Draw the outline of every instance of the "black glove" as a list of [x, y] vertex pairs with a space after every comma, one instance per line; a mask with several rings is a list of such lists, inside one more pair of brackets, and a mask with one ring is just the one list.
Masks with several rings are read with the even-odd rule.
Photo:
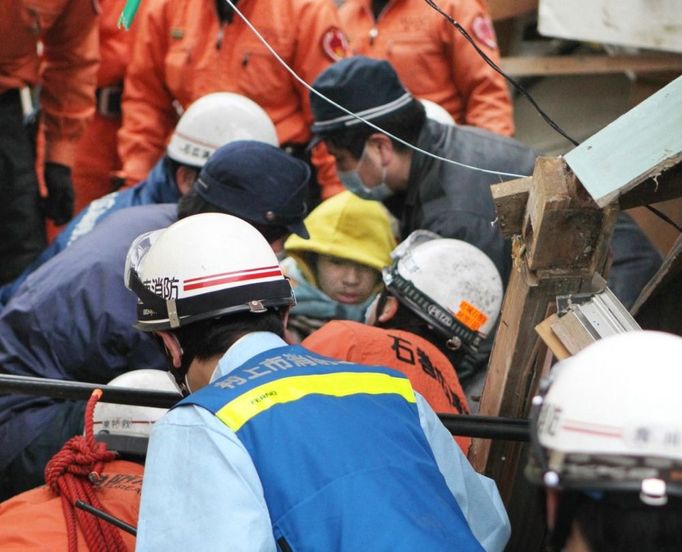
[[43, 208], [45, 216], [53, 220], [56, 225], [62, 225], [69, 221], [73, 216], [74, 204], [74, 192], [71, 177], [71, 168], [57, 163], [47, 162], [45, 166], [44, 174], [48, 195], [43, 201]]

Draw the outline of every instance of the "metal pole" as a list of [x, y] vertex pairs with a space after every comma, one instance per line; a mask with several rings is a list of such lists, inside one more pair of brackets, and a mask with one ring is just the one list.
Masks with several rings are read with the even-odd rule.
[[102, 519], [123, 530], [135, 536], [137, 535], [137, 531], [135, 527], [106, 512], [80, 500], [75, 500], [74, 506]]
[[[169, 408], [178, 402], [179, 396], [175, 393], [109, 386], [62, 380], [0, 374], [0, 393], [8, 393], [45, 396], [67, 400], [87, 400], [94, 389], [100, 389], [104, 392], [101, 401], [110, 403]], [[442, 414], [438, 414], [445, 427], [454, 435], [503, 440], [529, 441], [529, 423], [527, 419]]]

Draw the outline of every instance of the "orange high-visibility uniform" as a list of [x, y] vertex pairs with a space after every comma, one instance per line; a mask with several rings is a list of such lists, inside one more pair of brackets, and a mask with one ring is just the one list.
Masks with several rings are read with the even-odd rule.
[[[373, 16], [371, 0], [345, 0], [339, 11], [343, 29], [349, 39], [352, 53], [389, 61], [393, 65], [405, 87], [417, 97], [433, 101], [448, 111], [457, 123], [481, 127], [510, 137], [514, 131], [511, 100], [504, 78], [490, 67], [453, 25], [422, 0], [389, 0], [377, 19]], [[490, 58], [499, 64], [499, 53], [487, 7], [479, 0], [439, 0], [438, 5], [462, 25]]]
[[[3, 12], [0, 18], [0, 94], [9, 90], [42, 83], [40, 98], [45, 134], [45, 160], [68, 166], [72, 165], [77, 141], [94, 111], [95, 79], [99, 59], [97, 26], [96, 5], [92, 0], [14, 0], [2, 2]], [[40, 40], [43, 44], [43, 57], [39, 58], [36, 44]]]
[[[178, 118], [175, 102], [183, 109], [205, 94], [218, 91], [229, 91], [245, 95], [260, 105], [275, 123], [280, 143], [305, 146], [311, 138], [309, 127], [312, 121], [307, 89], [295, 80], [267, 49], [236, 13], [229, 22], [220, 22], [214, 0], [149, 0], [142, 5], [131, 62], [125, 78], [123, 108], [123, 125], [119, 133], [119, 151], [127, 181], [142, 179], [162, 154], [167, 140]], [[335, 60], [345, 55], [346, 40], [339, 31], [338, 15], [332, 0], [239, 0], [238, 7], [294, 71], [308, 83]], [[321, 184], [337, 183], [333, 158], [325, 150], [316, 148], [313, 158]]]
[[[77, 145], [72, 177], [75, 193], [75, 213], [79, 212], [92, 201], [112, 191], [112, 175], [122, 167], [118, 156], [116, 135], [121, 125], [121, 116], [114, 113], [105, 114], [106, 100], [102, 101], [96, 110], [94, 116]], [[102, 11], [99, 22], [100, 49], [101, 61], [97, 77], [97, 89], [106, 91], [111, 88], [122, 87], [126, 68], [130, 60], [133, 33], [117, 27], [117, 21], [127, 0], [101, 0]], [[102, 100], [107, 98], [100, 96]]]
[[[0, 504], [0, 549], [4, 552], [28, 552], [41, 550], [68, 550], [68, 538], [61, 497], [57, 496], [45, 485], [18, 495]], [[137, 523], [143, 472], [143, 465], [121, 460], [115, 460], [106, 464], [99, 479], [92, 485], [103, 507], [110, 514], [135, 527]], [[127, 549], [133, 551], [135, 547], [135, 537], [121, 529], [120, 533]], [[86, 540], [78, 526], [78, 551], [87, 551]]]
[[[328, 323], [310, 335], [302, 342], [302, 346], [322, 355], [366, 365], [379, 365], [395, 369], [405, 374], [409, 379], [414, 389], [422, 395], [436, 412], [454, 414], [469, 414], [468, 403], [454, 368], [442, 352], [430, 342], [415, 334], [400, 330], [379, 328], [351, 321], [336, 321]], [[456, 441], [466, 455], [471, 443], [471, 438], [458, 436]]]

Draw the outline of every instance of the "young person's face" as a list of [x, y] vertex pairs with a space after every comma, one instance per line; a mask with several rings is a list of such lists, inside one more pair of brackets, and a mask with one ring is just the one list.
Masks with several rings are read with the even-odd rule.
[[379, 277], [379, 272], [373, 268], [350, 261], [336, 257], [320, 255], [317, 261], [317, 278], [319, 289], [332, 299], [338, 302], [348, 304], [358, 304], [367, 300], [377, 284]]

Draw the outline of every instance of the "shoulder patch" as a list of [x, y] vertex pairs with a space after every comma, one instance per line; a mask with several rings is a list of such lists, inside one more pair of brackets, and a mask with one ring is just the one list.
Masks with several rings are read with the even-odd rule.
[[496, 48], [497, 46], [496, 38], [494, 28], [490, 17], [478, 16], [472, 21], [472, 30], [477, 39], [490, 48]]
[[349, 49], [349, 44], [347, 39], [343, 32], [338, 27], [332, 27], [323, 34], [321, 41], [321, 47], [325, 54], [333, 61], [338, 61], [347, 56]]

